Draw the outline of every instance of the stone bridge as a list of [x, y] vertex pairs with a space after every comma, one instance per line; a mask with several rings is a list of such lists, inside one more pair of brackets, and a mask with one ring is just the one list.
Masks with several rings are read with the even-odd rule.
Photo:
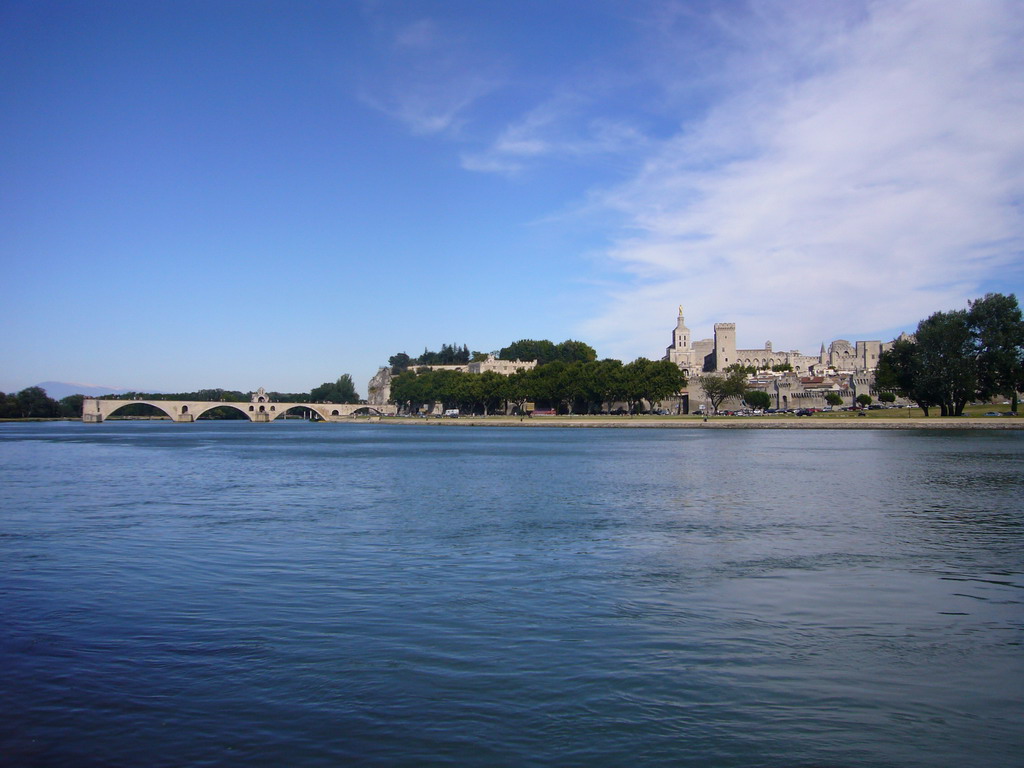
[[220, 407], [233, 408], [243, 413], [253, 422], [270, 422], [296, 407], [311, 409], [325, 421], [343, 421], [359, 412], [365, 412], [377, 415], [394, 415], [397, 407], [392, 405], [380, 406], [361, 404], [307, 403], [271, 402], [264, 397], [254, 397], [252, 402], [146, 400], [112, 400], [87, 398], [83, 400], [82, 422], [100, 423], [114, 414], [120, 409], [130, 405], [143, 404], [155, 407], [176, 422], [193, 422], [209, 410]]

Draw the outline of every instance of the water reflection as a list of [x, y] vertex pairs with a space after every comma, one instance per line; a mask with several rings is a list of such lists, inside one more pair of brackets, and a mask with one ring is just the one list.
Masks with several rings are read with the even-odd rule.
[[1024, 443], [1015, 433], [713, 432], [389, 428], [377, 425], [124, 424], [31, 426], [0, 430], [0, 609], [7, 626], [0, 638], [0, 714], [9, 725], [0, 748], [18, 762], [57, 765], [202, 763], [440, 765], [805, 765], [912, 766], [1009, 765], [1019, 756], [1022, 612], [1021, 495]]

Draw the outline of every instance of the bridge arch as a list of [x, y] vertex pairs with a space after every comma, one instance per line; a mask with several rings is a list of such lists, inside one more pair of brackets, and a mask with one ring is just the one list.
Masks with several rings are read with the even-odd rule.
[[374, 405], [362, 404], [351, 411], [351, 415], [364, 414], [374, 414], [378, 416], [385, 415], [384, 411]]
[[[327, 421], [330, 414], [329, 406], [325, 406], [312, 403], [289, 403], [287, 408], [284, 408], [278, 412], [272, 412], [269, 419], [274, 420], [280, 417], [283, 421], [288, 413], [296, 411], [306, 412], [307, 411], [311, 412], [321, 419]], [[271, 410], [274, 410], [272, 406]]]
[[[193, 419], [197, 420], [210, 411], [217, 408], [224, 407], [232, 408], [237, 410], [243, 414], [251, 421], [253, 416], [244, 407], [248, 404], [243, 403], [229, 402], [211, 402], [207, 403], [201, 403], [202, 407], [183, 411], [186, 413], [191, 412]], [[199, 405], [194, 402], [192, 406]], [[187, 405], [182, 407], [188, 409]]]
[[117, 402], [116, 406], [105, 413], [104, 418], [109, 418], [124, 408], [137, 405], [144, 405], [149, 406], [163, 413], [172, 420], [177, 420], [178, 416], [173, 404], [165, 404], [161, 401], [154, 401], [129, 400], [125, 401], [106, 401], [109, 402]]

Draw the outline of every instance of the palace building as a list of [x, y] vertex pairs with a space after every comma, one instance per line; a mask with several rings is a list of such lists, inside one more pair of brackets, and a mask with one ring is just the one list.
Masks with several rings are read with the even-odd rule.
[[858, 341], [854, 343], [841, 339], [833, 341], [827, 349], [823, 343], [817, 356], [807, 355], [795, 350], [788, 351], [774, 350], [771, 341], [766, 341], [764, 347], [759, 349], [737, 349], [736, 344], [736, 323], [715, 323], [714, 338], [694, 341], [685, 322], [683, 309], [680, 305], [676, 326], [672, 333], [672, 343], [668, 346], [664, 359], [674, 362], [691, 378], [703, 372], [721, 372], [735, 364], [765, 370], [788, 363], [795, 373], [824, 375], [828, 372], [860, 373], [872, 371], [877, 367], [879, 356], [892, 344], [879, 341]]

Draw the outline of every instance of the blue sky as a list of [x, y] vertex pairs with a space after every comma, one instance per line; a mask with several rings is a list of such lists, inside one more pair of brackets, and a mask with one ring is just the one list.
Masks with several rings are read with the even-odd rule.
[[193, 2], [9, 0], [0, 7], [0, 254], [6, 288], [1, 306], [0, 389], [10, 392], [46, 379], [171, 392], [211, 387], [302, 391], [349, 372], [365, 396], [366, 381], [391, 354], [455, 343], [490, 352], [521, 338], [582, 339], [607, 357], [661, 357], [681, 303], [695, 338], [709, 336], [714, 322], [737, 321], [739, 345], [816, 351], [821, 341], [890, 338], [934, 311], [959, 307], [988, 291], [1023, 293], [1024, 7], [1008, 0], [892, 0], [873, 2], [593, 0], [537, 1]]

